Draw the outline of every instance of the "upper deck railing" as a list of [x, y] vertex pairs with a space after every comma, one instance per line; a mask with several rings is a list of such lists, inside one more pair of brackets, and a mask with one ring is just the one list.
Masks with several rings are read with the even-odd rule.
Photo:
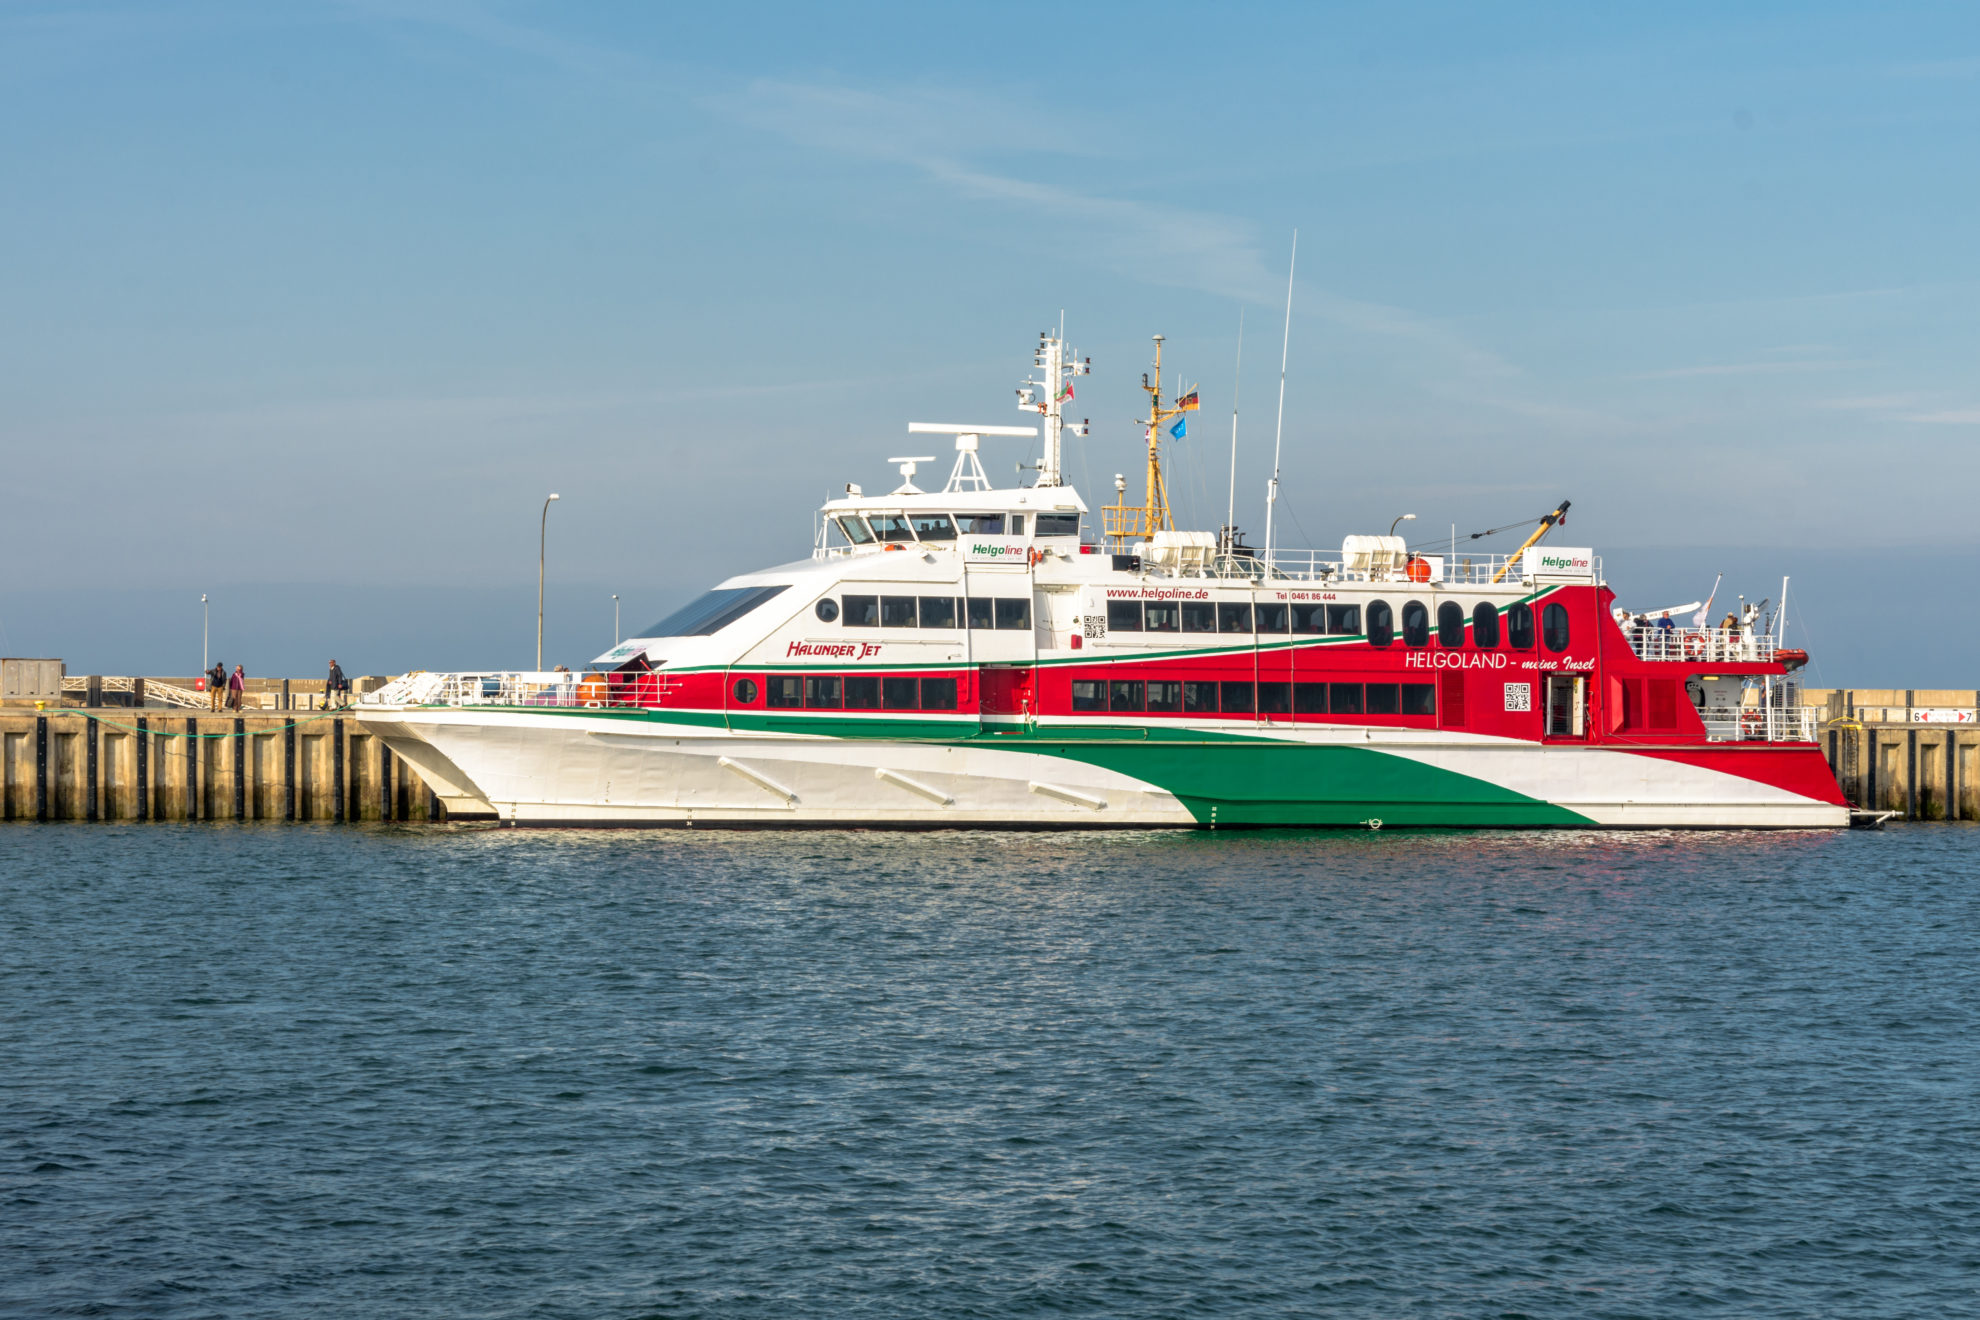
[[1683, 661], [1697, 663], [1767, 663], [1775, 660], [1777, 647], [1772, 636], [1741, 627], [1702, 628], [1642, 626], [1624, 625], [1623, 630], [1637, 656], [1649, 661]]
[[1702, 707], [1698, 712], [1705, 727], [1708, 739], [1715, 742], [1815, 742], [1821, 721], [1822, 711], [1818, 708], [1795, 706], [1764, 706], [1734, 707]]

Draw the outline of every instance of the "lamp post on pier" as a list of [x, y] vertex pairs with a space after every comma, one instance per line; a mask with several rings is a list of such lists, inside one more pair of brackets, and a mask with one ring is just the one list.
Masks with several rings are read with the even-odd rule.
[[536, 672], [542, 672], [542, 651], [544, 608], [544, 568], [547, 543], [547, 514], [550, 503], [561, 499], [557, 493], [551, 493], [544, 502], [540, 526], [539, 561], [539, 583], [536, 658]]
[[616, 649], [620, 639], [620, 598], [618, 594], [613, 594], [611, 598], [614, 604], [614, 646]]
[[210, 628], [210, 608], [207, 594], [201, 594], [202, 611], [202, 664], [201, 669], [203, 674], [210, 666], [208, 660], [208, 643]]

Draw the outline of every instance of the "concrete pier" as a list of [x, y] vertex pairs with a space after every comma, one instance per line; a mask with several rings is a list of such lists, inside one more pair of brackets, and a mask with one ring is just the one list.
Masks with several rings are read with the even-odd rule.
[[1865, 810], [1892, 811], [1910, 820], [1980, 820], [1980, 691], [1911, 689], [1808, 689], [1803, 692], [1804, 703], [1822, 708], [1824, 720], [1820, 737], [1828, 760], [1852, 806]]
[[159, 821], [234, 820], [343, 822], [352, 821], [445, 821], [445, 807], [417, 774], [345, 712], [248, 711], [224, 714], [147, 708], [47, 709], [0, 707], [0, 819], [12, 821]]

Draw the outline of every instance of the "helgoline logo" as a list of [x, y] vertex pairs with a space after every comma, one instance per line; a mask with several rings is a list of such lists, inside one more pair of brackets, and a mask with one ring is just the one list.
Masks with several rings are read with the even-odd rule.
[[971, 556], [992, 557], [998, 557], [1017, 556], [1023, 554], [1023, 547], [1010, 545], [995, 546], [991, 545], [973, 544], [970, 549]]
[[1540, 560], [1541, 566], [1545, 568], [1566, 570], [1585, 569], [1589, 566], [1589, 560], [1577, 556], [1543, 553]]

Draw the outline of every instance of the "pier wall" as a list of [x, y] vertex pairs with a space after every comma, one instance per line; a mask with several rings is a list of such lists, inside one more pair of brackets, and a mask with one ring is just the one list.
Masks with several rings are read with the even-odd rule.
[[444, 821], [446, 809], [418, 774], [347, 714], [247, 711], [237, 715], [149, 709], [28, 709], [0, 708], [0, 821], [157, 821], [236, 820], [346, 822], [371, 821]]
[[1904, 819], [1980, 821], [1980, 692], [1973, 689], [1806, 689], [1802, 700], [1824, 712], [1820, 737], [1826, 757], [1853, 808], [1898, 812]]

